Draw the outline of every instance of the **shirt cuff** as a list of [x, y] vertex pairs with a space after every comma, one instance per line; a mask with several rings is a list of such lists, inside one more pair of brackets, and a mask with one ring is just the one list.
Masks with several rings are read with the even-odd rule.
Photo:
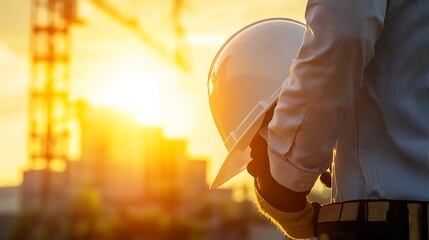
[[314, 185], [320, 173], [313, 173], [298, 169], [286, 160], [269, 152], [270, 170], [272, 176], [278, 183], [287, 188], [297, 192], [302, 192], [310, 190]]
[[[298, 192], [304, 192], [312, 189], [320, 173], [313, 173], [301, 170], [297, 168], [290, 163], [282, 157], [280, 157], [268, 151], [269, 160], [270, 164], [270, 171], [272, 176], [278, 183], [287, 188], [293, 191]], [[268, 126], [262, 126], [259, 131], [258, 134], [262, 137], [268, 142]]]

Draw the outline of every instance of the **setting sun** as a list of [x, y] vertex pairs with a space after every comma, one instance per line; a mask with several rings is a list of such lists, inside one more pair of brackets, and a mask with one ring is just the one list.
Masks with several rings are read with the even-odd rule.
[[148, 67], [146, 62], [147, 56], [143, 53], [132, 53], [132, 49], [126, 49], [115, 61], [103, 62], [103, 67], [104, 71], [97, 72], [94, 77], [98, 79], [99, 84], [96, 91], [92, 92], [89, 97], [89, 101], [94, 104], [112, 108], [131, 116], [143, 125], [159, 126], [162, 125], [161, 118], [161, 96], [160, 85], [163, 79], [161, 79], [162, 75], [152, 73]]
[[140, 123], [144, 125], [161, 125], [160, 118], [161, 111], [160, 110], [160, 94], [156, 78], [146, 73], [141, 74], [137, 73], [118, 73], [118, 79], [109, 86], [107, 88], [105, 92], [106, 104], [132, 115]]

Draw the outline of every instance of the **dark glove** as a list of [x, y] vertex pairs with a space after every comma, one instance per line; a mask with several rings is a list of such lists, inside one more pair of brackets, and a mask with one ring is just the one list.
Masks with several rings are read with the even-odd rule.
[[250, 144], [252, 161], [248, 164], [247, 169], [250, 174], [254, 177], [255, 186], [261, 196], [272, 206], [280, 211], [289, 212], [297, 212], [302, 210], [305, 208], [307, 201], [306, 197], [310, 191], [302, 192], [296, 192], [281, 185], [273, 178], [270, 172], [268, 155], [267, 152], [267, 143], [258, 133]]
[[[307, 201], [306, 197], [310, 191], [302, 192], [295, 192], [279, 184], [272, 176], [270, 170], [268, 154], [268, 147], [265, 139], [258, 134], [256, 134], [250, 145], [251, 151], [250, 156], [251, 154], [252, 161], [248, 163], [247, 169], [250, 175], [254, 176], [255, 187], [263, 198], [272, 206], [281, 211], [290, 212], [295, 212], [303, 210], [305, 208]], [[266, 113], [262, 126], [267, 126], [273, 116], [275, 105]]]
[[[307, 238], [316, 235], [317, 231], [317, 221], [320, 205], [318, 202], [309, 203], [306, 198], [310, 191], [302, 192], [296, 192], [285, 187], [278, 183], [272, 176], [270, 170], [268, 154], [268, 147], [265, 139], [257, 133], [250, 145], [252, 161], [248, 163], [247, 170], [254, 178], [255, 188], [257, 192], [257, 202], [259, 209], [278, 225], [286, 235], [296, 238]], [[266, 115], [262, 126], [267, 126], [272, 117], [274, 106]]]

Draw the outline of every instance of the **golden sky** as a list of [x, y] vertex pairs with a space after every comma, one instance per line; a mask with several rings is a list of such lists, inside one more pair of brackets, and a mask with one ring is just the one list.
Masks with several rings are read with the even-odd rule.
[[[86, 0], [79, 0], [79, 14], [85, 23], [74, 27], [72, 33], [72, 56], [71, 95], [73, 99], [84, 99], [97, 106], [108, 106], [132, 113], [142, 124], [158, 125], [165, 128], [167, 136], [189, 139], [190, 155], [207, 156], [212, 160], [209, 175], [211, 179], [227, 153], [211, 118], [206, 87], [208, 69], [217, 50], [229, 36], [239, 29], [250, 23], [264, 18], [277, 17], [285, 17], [303, 21], [305, 0], [251, 0], [247, 1], [229, 0], [186, 0], [182, 15], [192, 68], [187, 74], [172, 66], [166, 59], [161, 57], [149, 46], [140, 40], [130, 31], [113, 21]], [[21, 171], [27, 160], [26, 150], [27, 124], [27, 110], [29, 75], [30, 0], [11, 1], [3, 0], [0, 4], [0, 186], [18, 184], [21, 180]], [[163, 0], [107, 0], [121, 11], [138, 20], [140, 25], [146, 29], [162, 44], [171, 46], [173, 42], [171, 8], [171, 1]]]

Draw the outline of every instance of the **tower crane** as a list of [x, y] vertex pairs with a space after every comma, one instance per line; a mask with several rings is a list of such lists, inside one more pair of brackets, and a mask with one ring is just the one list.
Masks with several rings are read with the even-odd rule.
[[[29, 192], [38, 197], [33, 204], [37, 206], [46, 203], [54, 193], [51, 188], [52, 184], [52, 166], [58, 163], [68, 165], [69, 139], [70, 105], [69, 97], [70, 71], [71, 58], [70, 53], [70, 29], [77, 20], [77, 0], [32, 0], [31, 13], [31, 35], [30, 40], [31, 62], [31, 74], [29, 96], [29, 147], [30, 169], [43, 169], [37, 190], [32, 186], [23, 186], [23, 191]], [[190, 70], [190, 62], [187, 53], [184, 28], [181, 22], [181, 11], [184, 0], [173, 0], [173, 19], [176, 48], [174, 53], [169, 52], [167, 47], [158, 41], [138, 24], [138, 21], [117, 10], [114, 6], [104, 0], [87, 0], [110, 17], [116, 22], [127, 28], [138, 37], [161, 57], [185, 71]], [[28, 172], [24, 172], [24, 179], [28, 173]]]

